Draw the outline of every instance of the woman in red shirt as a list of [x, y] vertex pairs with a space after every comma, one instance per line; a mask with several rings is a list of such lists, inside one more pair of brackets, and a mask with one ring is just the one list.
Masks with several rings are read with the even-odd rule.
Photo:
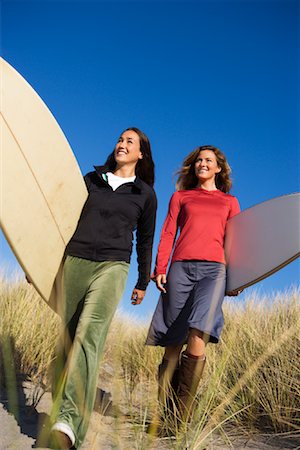
[[[222, 305], [225, 293], [226, 273], [224, 250], [224, 242], [226, 222], [241, 210], [236, 198], [228, 193], [231, 187], [230, 169], [225, 156], [218, 148], [211, 146], [203, 146], [197, 148], [186, 157], [179, 173], [177, 188], [170, 201], [168, 214], [163, 226], [153, 277], [161, 295], [151, 323], [146, 343], [148, 345], [157, 345], [165, 347], [165, 353], [158, 372], [159, 392], [159, 400], [169, 407], [175, 403], [183, 420], [190, 415], [192, 405], [205, 363], [205, 349], [208, 342], [217, 343], [224, 323]], [[167, 267], [172, 253], [172, 259], [167, 277]], [[184, 344], [188, 344], [185, 351], [181, 352]], [[237, 291], [228, 295], [238, 295]], [[180, 233], [176, 241], [178, 229]]]

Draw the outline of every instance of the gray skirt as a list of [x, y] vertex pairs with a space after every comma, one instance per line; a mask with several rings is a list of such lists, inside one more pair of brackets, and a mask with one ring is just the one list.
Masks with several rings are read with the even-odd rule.
[[209, 336], [209, 342], [218, 343], [224, 322], [222, 306], [225, 293], [226, 277], [226, 268], [224, 264], [215, 262], [205, 261], [175, 261], [171, 266], [167, 278], [167, 282], [165, 287], [167, 292], [161, 294], [155, 311], [151, 323], [146, 341], [146, 345], [172, 346], [182, 344], [187, 342], [189, 328], [194, 328], [201, 331]]

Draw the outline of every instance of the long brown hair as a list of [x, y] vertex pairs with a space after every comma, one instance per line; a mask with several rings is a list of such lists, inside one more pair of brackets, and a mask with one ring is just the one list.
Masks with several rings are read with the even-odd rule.
[[209, 145], [204, 145], [197, 148], [190, 153], [184, 160], [181, 169], [177, 172], [178, 176], [179, 174], [176, 185], [177, 190], [186, 190], [195, 188], [198, 184], [198, 179], [195, 173], [195, 164], [197, 159], [200, 152], [204, 150], [210, 150], [215, 154], [217, 161], [218, 166], [221, 168], [220, 172], [216, 174], [215, 181], [217, 189], [225, 193], [229, 192], [232, 185], [230, 177], [231, 170], [229, 165], [224, 154], [216, 147]]
[[[127, 131], [133, 131], [139, 136], [140, 146], [140, 150], [144, 158], [138, 160], [137, 164], [135, 168], [135, 174], [146, 183], [152, 187], [153, 187], [155, 178], [154, 172], [155, 168], [154, 163], [152, 157], [151, 147], [150, 142], [147, 136], [139, 129], [135, 127], [131, 127], [124, 130], [121, 134]], [[108, 170], [113, 172], [116, 168], [117, 163], [116, 163], [113, 151], [108, 157], [104, 165]]]

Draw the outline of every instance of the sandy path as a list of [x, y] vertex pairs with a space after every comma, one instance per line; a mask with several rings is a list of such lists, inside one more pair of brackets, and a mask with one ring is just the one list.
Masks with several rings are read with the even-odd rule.
[[[38, 394], [30, 383], [24, 381], [19, 384], [18, 399], [18, 421], [12, 413], [8, 412], [8, 400], [5, 392], [1, 391], [0, 406], [0, 450], [29, 450], [36, 448], [41, 450], [46, 448], [36, 446], [36, 439], [38, 431], [38, 424], [48, 416], [51, 406], [51, 397], [50, 393], [45, 393], [37, 404], [36, 408], [28, 406], [34, 395]], [[134, 450], [136, 440], [138, 433], [143, 434], [142, 426], [138, 430], [136, 425], [133, 433], [133, 424], [129, 422], [117, 420], [110, 416], [104, 416], [95, 411], [92, 415], [89, 430], [85, 441], [82, 450]], [[210, 450], [245, 449], [270, 450], [281, 450], [300, 449], [300, 438], [288, 439], [284, 439], [272, 436], [266, 437], [257, 437], [242, 435], [231, 436], [231, 445], [222, 441], [219, 437], [215, 437], [212, 441], [206, 448]], [[151, 450], [167, 450], [171, 448], [170, 442], [164, 439], [156, 439], [151, 446]]]

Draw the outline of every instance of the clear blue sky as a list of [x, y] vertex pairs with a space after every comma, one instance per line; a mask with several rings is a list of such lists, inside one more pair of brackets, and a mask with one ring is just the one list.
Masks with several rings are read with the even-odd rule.
[[[121, 131], [129, 126], [138, 126], [150, 137], [156, 166], [156, 188], [159, 204], [154, 250], [155, 254], [169, 199], [174, 189], [174, 172], [179, 168], [184, 156], [197, 146], [207, 144], [218, 146], [225, 152], [232, 168], [234, 184], [233, 194], [237, 196], [243, 209], [271, 198], [299, 190], [299, 2], [286, 0], [278, 1], [198, 1], [166, 2], [50, 1], [24, 1], [1, 0], [1, 55], [26, 78], [47, 104], [65, 133], [76, 156], [83, 173], [91, 170], [93, 164], [102, 163], [111, 151]], [[142, 306], [130, 306], [129, 296], [136, 280], [136, 256], [134, 252], [126, 293], [121, 303], [122, 310], [146, 317], [154, 310], [158, 295], [152, 284]], [[285, 289], [299, 282], [299, 260], [257, 285], [262, 292]], [[15, 261], [2, 235], [0, 236], [1, 266], [16, 265]]]

